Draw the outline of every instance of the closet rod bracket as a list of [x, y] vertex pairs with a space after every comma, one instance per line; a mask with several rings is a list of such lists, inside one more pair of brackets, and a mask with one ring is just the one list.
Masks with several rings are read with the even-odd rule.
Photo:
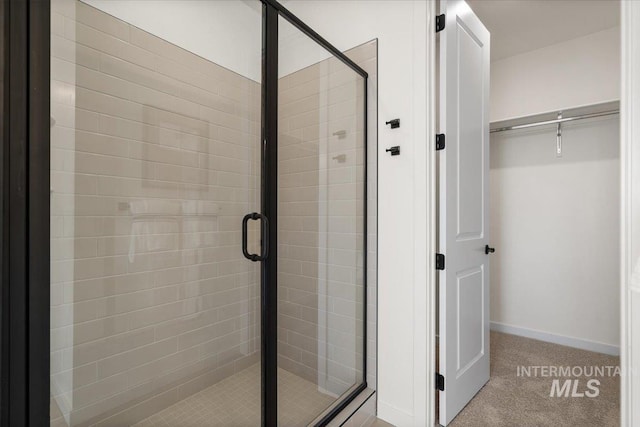
[[558, 122], [557, 123], [557, 128], [556, 149], [556, 156], [558, 157], [562, 157], [562, 121], [561, 121], [563, 117], [562, 112], [559, 112], [557, 118]]

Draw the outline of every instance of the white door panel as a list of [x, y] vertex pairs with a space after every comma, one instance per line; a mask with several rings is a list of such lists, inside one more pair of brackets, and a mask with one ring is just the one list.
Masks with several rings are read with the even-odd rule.
[[440, 33], [440, 132], [446, 135], [446, 148], [439, 152], [439, 251], [446, 256], [445, 270], [439, 271], [439, 371], [445, 378], [445, 390], [440, 392], [439, 415], [440, 424], [447, 425], [471, 399], [489, 379], [489, 257], [485, 252], [485, 245], [489, 244], [488, 192], [489, 178], [489, 33], [463, 0], [441, 1], [441, 10], [446, 16], [446, 26]]

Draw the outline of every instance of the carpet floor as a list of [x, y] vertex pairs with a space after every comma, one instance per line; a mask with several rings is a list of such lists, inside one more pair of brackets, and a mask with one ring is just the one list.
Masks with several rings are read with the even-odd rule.
[[[501, 333], [491, 332], [491, 376], [489, 381], [449, 425], [453, 427], [511, 426], [526, 427], [559, 426], [577, 427], [604, 426], [620, 426], [619, 403], [620, 380], [619, 376], [547, 377], [534, 377], [518, 376], [518, 367], [539, 366], [582, 367], [618, 366], [620, 358]], [[587, 380], [594, 378], [600, 381], [598, 397], [571, 397], [571, 390], [568, 397], [550, 397], [553, 380], [558, 378], [561, 386], [567, 379], [579, 378], [578, 392], [585, 392]]]

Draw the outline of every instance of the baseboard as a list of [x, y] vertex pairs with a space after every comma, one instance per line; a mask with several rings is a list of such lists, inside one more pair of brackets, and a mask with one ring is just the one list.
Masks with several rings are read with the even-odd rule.
[[411, 414], [380, 401], [378, 397], [377, 406], [377, 417], [395, 426], [410, 426], [415, 425], [415, 421], [413, 415]]
[[601, 353], [614, 356], [620, 356], [620, 347], [593, 341], [576, 338], [525, 328], [505, 324], [497, 322], [490, 322], [490, 327], [492, 331], [500, 332], [524, 337], [552, 343], [571, 347], [589, 351]]

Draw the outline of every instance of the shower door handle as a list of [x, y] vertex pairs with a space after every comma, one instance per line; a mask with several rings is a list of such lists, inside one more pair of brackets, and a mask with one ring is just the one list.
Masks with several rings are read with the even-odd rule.
[[[268, 237], [269, 223], [267, 217], [258, 213], [254, 212], [244, 216], [242, 223], [242, 247], [243, 255], [248, 259], [254, 262], [263, 261], [267, 258], [268, 254], [269, 239]], [[261, 219], [261, 243], [262, 251], [261, 255], [249, 253], [247, 247], [248, 233], [247, 228], [249, 220], [257, 220]]]

